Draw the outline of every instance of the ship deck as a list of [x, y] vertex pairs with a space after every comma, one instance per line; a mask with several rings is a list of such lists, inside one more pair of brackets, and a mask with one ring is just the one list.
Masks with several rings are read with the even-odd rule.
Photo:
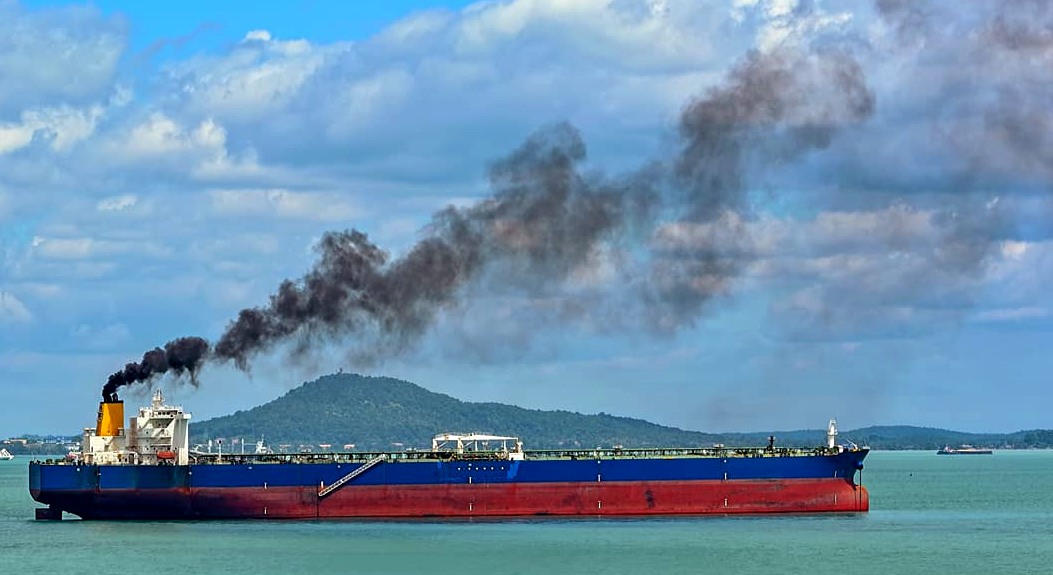
[[[522, 452], [523, 459], [530, 461], [655, 459], [722, 459], [827, 456], [835, 455], [841, 452], [841, 448], [749, 447], [732, 448], [715, 447], [711, 448], [612, 448], [590, 449], [546, 449], [526, 450]], [[417, 450], [400, 451], [372, 451], [250, 454], [234, 453], [213, 453], [191, 452], [190, 463], [194, 465], [223, 464], [283, 464], [364, 463], [382, 456], [388, 461], [497, 461], [510, 459], [508, 451], [476, 451], [460, 453], [445, 451]], [[76, 460], [47, 460], [39, 463], [56, 465], [79, 464]]]

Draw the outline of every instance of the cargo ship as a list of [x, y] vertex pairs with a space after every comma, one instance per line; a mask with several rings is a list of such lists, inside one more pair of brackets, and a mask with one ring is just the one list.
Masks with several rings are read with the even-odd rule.
[[938, 455], [988, 455], [993, 454], [993, 450], [985, 448], [978, 448], [968, 445], [964, 445], [958, 448], [951, 448], [950, 446], [946, 446], [935, 453]]
[[66, 512], [84, 519], [379, 518], [457, 518], [539, 516], [637, 516], [648, 515], [866, 512], [869, 507], [868, 491], [858, 482], [868, 448], [837, 444], [836, 421], [830, 420], [825, 444], [812, 449], [776, 447], [772, 437], [766, 447], [613, 448], [570, 450], [526, 450], [518, 437], [469, 433], [442, 433], [435, 436], [430, 449], [383, 452], [307, 453], [206, 453], [189, 449], [189, 413], [167, 403], [157, 390], [150, 406], [140, 408], [124, 428], [124, 403], [113, 398], [100, 404], [95, 428], [84, 429], [81, 448], [63, 459], [30, 462], [29, 485], [32, 498], [47, 506], [36, 509], [37, 519], [61, 519]]

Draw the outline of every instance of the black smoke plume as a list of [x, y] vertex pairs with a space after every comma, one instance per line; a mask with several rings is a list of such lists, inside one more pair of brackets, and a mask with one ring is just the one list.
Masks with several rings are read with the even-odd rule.
[[[435, 214], [422, 239], [404, 255], [394, 260], [359, 230], [325, 233], [318, 245], [319, 262], [298, 281], [284, 280], [266, 305], [242, 310], [217, 341], [208, 357], [247, 370], [254, 356], [291, 343], [292, 354], [303, 353], [315, 343], [354, 339], [363, 361], [380, 359], [410, 348], [445, 308], [471, 303], [462, 301], [467, 286], [510, 287], [534, 293], [556, 291], [576, 273], [593, 265], [603, 252], [620, 251], [629, 255], [614, 265], [631, 266], [647, 261], [635, 289], [640, 321], [669, 332], [694, 321], [705, 305], [737, 271], [719, 258], [719, 247], [704, 243], [675, 253], [650, 245], [661, 218], [703, 223], [745, 206], [746, 173], [756, 166], [787, 162], [828, 145], [839, 127], [866, 119], [873, 108], [873, 98], [858, 65], [846, 53], [790, 50], [749, 54], [729, 75], [726, 82], [685, 106], [679, 125], [680, 143], [670, 158], [660, 158], [617, 178], [581, 170], [587, 153], [579, 132], [567, 124], [559, 124], [531, 135], [514, 153], [490, 166], [491, 196], [467, 208], [449, 207]], [[162, 363], [154, 350], [112, 377], [103, 394], [125, 384], [144, 380], [175, 368], [168, 354]], [[195, 338], [198, 354], [183, 368], [194, 375], [209, 348], [205, 341]], [[585, 305], [603, 305], [605, 293]]]
[[[493, 266], [500, 266], [504, 285], [524, 286], [536, 293], [560, 284], [604, 248], [623, 240], [646, 237], [656, 223], [654, 217], [674, 212], [689, 221], [708, 220], [745, 205], [746, 171], [751, 164], [787, 162], [811, 150], [827, 147], [839, 126], [864, 120], [874, 109], [873, 98], [858, 64], [844, 53], [787, 51], [750, 54], [729, 74], [728, 81], [685, 107], [680, 123], [681, 146], [674, 158], [661, 160], [620, 178], [586, 177], [579, 168], [587, 153], [579, 133], [566, 123], [536, 133], [508, 157], [490, 166], [492, 196], [467, 209], [447, 208], [434, 216], [428, 235], [403, 257], [389, 263], [386, 254], [359, 231], [327, 233], [319, 245], [320, 263], [299, 282], [284, 281], [267, 306], [243, 310], [214, 347], [215, 356], [246, 370], [252, 355], [295, 337], [300, 350], [316, 338], [333, 339], [375, 328], [384, 342], [378, 353], [398, 353], [428, 328], [438, 311], [457, 301], [460, 289]], [[667, 254], [654, 254], [657, 262], [637, 290], [646, 309], [640, 316], [659, 329], [673, 330], [694, 320], [705, 303], [736, 270], [717, 261], [713, 246], [701, 245], [671, 261]], [[697, 278], [708, 275], [719, 278], [706, 284]]]
[[191, 382], [197, 384], [197, 374], [209, 352], [209, 343], [200, 337], [182, 337], [169, 342], [162, 348], [158, 347], [144, 353], [142, 360], [137, 363], [129, 363], [121, 370], [110, 375], [102, 390], [103, 401], [114, 402], [118, 400], [117, 389], [128, 384], [147, 382], [170, 371], [177, 376], [188, 375]]
[[876, 99], [866, 83], [862, 68], [849, 54], [837, 51], [815, 52], [784, 50], [773, 52], [751, 52], [731, 70], [726, 83], [710, 89], [703, 97], [689, 103], [681, 114], [679, 126], [682, 148], [674, 166], [679, 186], [686, 192], [688, 212], [684, 216], [691, 221], [709, 221], [731, 210], [744, 211], [747, 174], [762, 171], [764, 167], [787, 163], [810, 151], [828, 147], [840, 127], [862, 121], [873, 114]]

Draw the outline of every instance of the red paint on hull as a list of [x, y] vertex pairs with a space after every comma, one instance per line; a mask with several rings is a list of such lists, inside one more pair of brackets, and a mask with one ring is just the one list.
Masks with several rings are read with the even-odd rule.
[[869, 497], [866, 488], [841, 479], [808, 479], [800, 480], [689, 481], [581, 483], [503, 483], [464, 485], [347, 486], [320, 500], [316, 487], [254, 488], [192, 488], [188, 490], [111, 490], [100, 492], [55, 492], [45, 495], [44, 502], [87, 519], [126, 518], [368, 518], [552, 516], [592, 515], [619, 516], [641, 515], [860, 512], [869, 510]]

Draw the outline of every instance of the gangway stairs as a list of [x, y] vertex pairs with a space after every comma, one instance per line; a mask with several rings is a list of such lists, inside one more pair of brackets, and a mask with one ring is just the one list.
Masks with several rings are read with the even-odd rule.
[[385, 460], [387, 456], [386, 454], [381, 454], [370, 459], [365, 463], [358, 467], [328, 486], [322, 486], [319, 491], [318, 497], [323, 498], [330, 494], [369, 469]]

